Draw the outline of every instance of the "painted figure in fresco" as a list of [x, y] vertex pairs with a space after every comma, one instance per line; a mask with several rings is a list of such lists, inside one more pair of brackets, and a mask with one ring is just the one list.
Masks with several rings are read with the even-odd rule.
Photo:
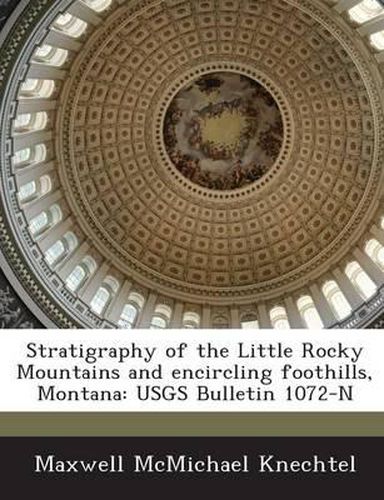
[[283, 124], [278, 106], [269, 92], [256, 82], [245, 76], [221, 73], [202, 77], [179, 94], [171, 104], [165, 117], [164, 130], [164, 140], [171, 162], [180, 173], [192, 182], [208, 189], [223, 190], [237, 189], [255, 182], [264, 176], [277, 158], [282, 145], [283, 135]]

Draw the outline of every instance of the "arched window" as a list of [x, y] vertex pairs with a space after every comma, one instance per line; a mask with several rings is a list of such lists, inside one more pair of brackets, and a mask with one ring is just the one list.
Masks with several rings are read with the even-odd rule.
[[87, 276], [87, 274], [83, 266], [78, 264], [68, 277], [66, 281], [66, 285], [72, 292], [76, 292], [81, 286], [84, 282]]
[[119, 284], [116, 279], [111, 277], [107, 277], [99, 288], [92, 300], [90, 306], [93, 311], [100, 316], [103, 315], [115, 296], [119, 288]]
[[52, 185], [50, 177], [48, 175], [44, 175], [37, 181], [31, 181], [21, 186], [18, 193], [20, 203], [27, 203], [35, 200], [44, 196], [51, 191]]
[[270, 318], [272, 326], [275, 329], [290, 329], [290, 326], [286, 310], [283, 306], [277, 306], [270, 310]]
[[172, 310], [170, 306], [163, 304], [158, 304], [155, 309], [155, 311], [152, 317], [150, 327], [152, 329], [164, 329], [169, 327], [172, 313]]
[[45, 254], [45, 258], [47, 262], [50, 266], [52, 266], [59, 262], [63, 257], [65, 254], [65, 246], [63, 242], [64, 241], [59, 240], [53, 244], [46, 252]]
[[56, 19], [53, 25], [54, 29], [62, 32], [71, 37], [76, 38], [80, 37], [84, 33], [87, 28], [87, 23], [84, 21], [68, 13], [64, 13], [66, 14], [59, 15]]
[[96, 263], [92, 257], [87, 256], [83, 260], [79, 265], [77, 265], [68, 277], [66, 281], [67, 287], [73, 292], [77, 292], [85, 283], [92, 274], [96, 271], [97, 267]]
[[72, 232], [67, 232], [61, 239], [56, 242], [47, 250], [45, 254], [45, 258], [47, 262], [51, 267], [55, 267], [65, 259], [69, 255], [75, 250], [78, 245], [78, 240]]
[[347, 276], [360, 294], [363, 298], [363, 299], [367, 300], [373, 296], [377, 292], [377, 288], [371, 279], [356, 261], [349, 263], [346, 267], [345, 272]]
[[21, 86], [19, 96], [22, 98], [49, 98], [53, 94], [55, 87], [55, 83], [53, 80], [35, 79], [26, 79]]
[[360, 3], [348, 11], [350, 18], [360, 24], [361, 24], [379, 15], [384, 12], [383, 6], [380, 1], [376, 0], [362, 0]]
[[168, 327], [168, 323], [164, 318], [157, 315], [156, 315], [152, 317], [150, 328], [153, 329], [165, 329]]
[[230, 327], [230, 323], [228, 318], [227, 315], [223, 314], [217, 314], [213, 316], [212, 321], [212, 328], [217, 329], [226, 329]]
[[18, 151], [16, 151], [13, 157], [13, 164], [19, 166], [26, 163], [30, 161], [32, 151], [30, 150], [32, 149], [28, 147]]
[[125, 305], [118, 323], [119, 328], [124, 329], [132, 329], [136, 321], [138, 315], [138, 311], [136, 307], [132, 304], [128, 304], [126, 305]]
[[57, 17], [54, 23], [54, 26], [57, 27], [63, 28], [71, 23], [74, 17], [69, 13], [68, 12], [63, 14], [62, 14]]
[[29, 127], [32, 120], [32, 114], [28, 113], [23, 113], [25, 114], [18, 114], [16, 118], [14, 124], [15, 131], [17, 131], [25, 129]]
[[52, 183], [51, 179], [49, 175], [45, 175], [41, 177], [39, 181], [40, 186], [39, 187], [39, 196], [41, 197], [49, 193], [52, 189]]
[[128, 297], [128, 301], [123, 310], [118, 323], [118, 327], [124, 329], [130, 329], [134, 327], [138, 318], [140, 312], [144, 305], [145, 301], [144, 297], [140, 294], [135, 292], [131, 292]]
[[83, 0], [88, 6], [97, 12], [101, 12], [105, 10], [111, 5], [112, 1], [113, 0]]
[[365, 248], [365, 252], [381, 270], [384, 271], [384, 248], [376, 239], [372, 239], [366, 243]]
[[111, 294], [110, 290], [104, 286], [101, 286], [93, 298], [90, 305], [91, 309], [97, 314], [99, 315], [103, 314], [107, 307], [112, 297]]
[[23, 133], [35, 131], [42, 130], [47, 126], [48, 116], [46, 112], [38, 112], [36, 113], [26, 113], [17, 115], [17, 116], [14, 122], [14, 133]]
[[31, 220], [29, 226], [30, 231], [33, 236], [36, 236], [40, 234], [46, 229], [48, 228], [49, 224], [49, 220], [48, 213], [44, 211]]
[[384, 50], [384, 31], [380, 31], [376, 33], [375, 33], [370, 36], [370, 41], [372, 46], [376, 49], [380, 51]]
[[319, 315], [315, 305], [311, 297], [308, 295], [300, 298], [297, 302], [298, 309], [301, 316], [304, 322], [308, 328], [323, 328], [323, 323]]
[[31, 201], [37, 197], [37, 188], [36, 183], [35, 181], [31, 181], [26, 184], [20, 187], [18, 194], [20, 202], [25, 203]]
[[256, 315], [252, 314], [246, 314], [248, 315], [244, 315], [241, 319], [241, 328], [247, 330], [259, 329], [259, 323], [257, 318]]
[[340, 289], [338, 285], [335, 281], [328, 281], [323, 285], [322, 290], [325, 297], [332, 309], [338, 320], [342, 320], [351, 315], [352, 309], [349, 303]]
[[34, 147], [32, 158], [33, 163], [39, 163], [43, 162], [46, 158], [47, 154], [47, 149], [45, 145], [43, 144], [39, 144]]
[[198, 313], [194, 312], [185, 312], [183, 316], [182, 326], [186, 329], [198, 329], [200, 326], [200, 316]]
[[62, 66], [65, 62], [68, 56], [68, 51], [64, 49], [58, 48], [47, 44], [43, 44], [43, 45], [37, 48], [32, 59], [36, 62], [58, 67]]
[[35, 238], [39, 236], [62, 220], [62, 211], [58, 205], [54, 205], [46, 211], [42, 212], [30, 221], [29, 228], [31, 233]]
[[128, 301], [134, 303], [138, 308], [140, 311], [144, 306], [145, 302], [145, 298], [140, 293], [136, 292], [131, 292], [128, 297]]
[[39, 163], [45, 160], [47, 154], [46, 145], [40, 144], [33, 147], [29, 147], [15, 152], [13, 159], [13, 164], [19, 168], [27, 166], [33, 163]]

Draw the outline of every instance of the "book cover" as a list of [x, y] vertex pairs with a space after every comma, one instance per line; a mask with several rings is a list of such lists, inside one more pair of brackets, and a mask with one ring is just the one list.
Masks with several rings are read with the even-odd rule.
[[250, 485], [255, 494], [306, 496], [314, 491], [353, 498], [379, 485], [384, 423], [382, 340], [384, 267], [383, 148], [384, 4], [379, 0], [0, 0], [0, 466], [3, 482], [17, 499], [25, 491], [41, 499], [56, 494], [169, 494], [214, 492], [229, 497]]

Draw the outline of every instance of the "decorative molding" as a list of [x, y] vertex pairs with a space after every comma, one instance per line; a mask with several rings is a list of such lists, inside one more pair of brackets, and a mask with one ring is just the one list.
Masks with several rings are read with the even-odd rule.
[[21, 300], [10, 285], [4, 274], [0, 270], [0, 329], [28, 329], [43, 328], [43, 325], [34, 317], [26, 306]]

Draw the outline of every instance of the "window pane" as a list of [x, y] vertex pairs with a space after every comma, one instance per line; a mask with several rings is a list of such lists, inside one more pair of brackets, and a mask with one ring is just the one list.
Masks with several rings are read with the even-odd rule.
[[274, 326], [273, 324], [274, 329], [281, 330], [290, 329], [290, 325], [288, 320], [286, 319], [279, 319], [275, 321]]
[[349, 10], [349, 14], [352, 19], [360, 24], [372, 19], [383, 12], [383, 7], [380, 2], [381, 1], [375, 0], [363, 0], [357, 5]]
[[36, 194], [36, 185], [35, 181], [32, 181], [20, 187], [19, 192], [19, 197], [20, 201], [25, 201], [32, 197]]
[[69, 289], [74, 292], [78, 290], [83, 281], [86, 277], [86, 273], [82, 266], [77, 266], [72, 272], [69, 276], [66, 281], [66, 284]]
[[18, 129], [22, 129], [28, 127], [31, 121], [32, 117], [33, 116], [29, 113], [23, 113], [25, 114], [20, 114], [16, 117], [14, 125], [15, 129], [20, 130]]
[[111, 5], [112, 1], [113, 0], [84, 0], [84, 1], [87, 5], [93, 9], [98, 12], [100, 12], [106, 9]]
[[53, 47], [47, 44], [45, 44], [40, 47], [38, 47], [35, 53], [38, 57], [44, 58], [50, 55], [51, 51], [52, 51]]
[[42, 231], [48, 224], [48, 217], [46, 213], [47, 212], [43, 212], [37, 216], [33, 219], [31, 220], [30, 225], [30, 230], [33, 236], [34, 235], [35, 235]]
[[103, 287], [99, 288], [99, 289], [94, 297], [91, 302], [90, 306], [93, 311], [97, 314], [102, 314], [105, 309], [107, 305], [111, 295], [110, 292]]
[[77, 38], [83, 34], [87, 27], [87, 23], [84, 21], [68, 13], [58, 16], [53, 26], [58, 30], [63, 32], [72, 37]]
[[323, 324], [319, 315], [314, 307], [306, 309], [303, 313], [303, 317], [305, 322], [309, 328], [322, 328]]
[[304, 296], [299, 299], [297, 303], [299, 311], [305, 323], [308, 328], [322, 328], [324, 326], [312, 299], [310, 296]]
[[34, 58], [39, 62], [41, 62], [52, 65], [57, 67], [62, 66], [65, 62], [68, 56], [68, 51], [64, 49], [53, 47], [47, 44], [45, 44], [36, 49]]
[[185, 312], [183, 316], [183, 328], [194, 329], [195, 329], [199, 328], [200, 324], [200, 315], [194, 312]]
[[370, 40], [372, 45], [378, 50], [384, 50], [384, 31], [381, 31], [372, 35], [371, 34]]
[[58, 261], [65, 253], [65, 249], [64, 245], [62, 241], [58, 241], [50, 247], [45, 254], [45, 257], [49, 265], [52, 265]]
[[32, 130], [41, 130], [45, 128], [48, 120], [48, 116], [46, 112], [39, 112], [31, 114], [29, 113], [23, 114], [19, 114], [16, 118], [14, 125], [15, 131], [20, 133], [24, 132], [29, 132]]
[[158, 304], [155, 309], [155, 314], [158, 315], [164, 316], [165, 318], [170, 319], [172, 314], [172, 310], [171, 307], [165, 304]]
[[14, 155], [14, 162], [15, 164], [19, 164], [25, 162], [29, 160], [31, 156], [31, 150], [30, 148], [26, 148], [16, 152]]
[[343, 294], [339, 291], [334, 294], [332, 298], [332, 303], [337, 316], [340, 320], [345, 318], [351, 314], [352, 310], [352, 309], [350, 305], [347, 301]]
[[248, 321], [242, 321], [241, 324], [241, 328], [244, 329], [248, 330], [257, 329], [259, 328], [259, 324], [257, 320], [252, 320]]
[[53, 93], [55, 88], [55, 84], [53, 80], [37, 79], [28, 79], [21, 85], [20, 96], [23, 98], [46, 98], [50, 97]]
[[373, 239], [369, 241], [368, 241], [366, 245], [365, 246], [365, 251], [368, 256], [383, 270], [384, 270], [384, 248], [377, 240]]
[[129, 304], [125, 306], [121, 316], [119, 320], [118, 325], [120, 328], [125, 328], [129, 329], [133, 327], [135, 321], [138, 314], [138, 312], [136, 308], [132, 305]]
[[376, 293], [377, 289], [375, 285], [365, 272], [361, 272], [356, 278], [355, 281], [365, 298], [368, 299], [374, 295]]
[[23, 83], [21, 87], [21, 91], [24, 92], [32, 92], [37, 88], [39, 81], [38, 79], [33, 79], [27, 78]]
[[348, 277], [357, 290], [364, 299], [367, 300], [373, 296], [377, 292], [377, 287], [357, 262], [351, 262], [346, 268], [345, 272]]
[[272, 326], [275, 329], [290, 329], [290, 326], [285, 308], [281, 306], [277, 307], [276, 307], [270, 311], [270, 315]]
[[44, 144], [40, 144], [35, 147], [33, 162], [41, 162], [45, 160], [47, 155], [47, 150], [45, 145]]
[[335, 281], [330, 281], [325, 283], [322, 289], [324, 295], [331, 307], [337, 318], [337, 319], [341, 320], [345, 318], [350, 315], [352, 311], [351, 307], [338, 285]]
[[154, 316], [152, 319], [150, 327], [152, 329], [165, 329], [167, 328], [167, 324], [166, 320], [161, 317], [157, 316]]
[[59, 15], [54, 23], [61, 27], [63, 27], [67, 25], [73, 20], [73, 16], [69, 13], [64, 13], [66, 14]]

